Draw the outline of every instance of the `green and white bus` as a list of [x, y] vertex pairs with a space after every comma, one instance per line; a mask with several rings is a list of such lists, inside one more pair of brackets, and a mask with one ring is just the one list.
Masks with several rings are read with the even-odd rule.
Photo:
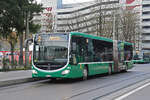
[[[87, 79], [87, 77], [92, 75], [108, 73], [110, 74], [114, 72], [113, 50], [113, 40], [107, 38], [95, 36], [83, 33], [75, 32], [72, 32], [68, 33], [61, 33], [41, 34], [36, 34], [33, 39], [33, 46], [32, 67], [32, 77], [48, 77], [53, 79], [58, 78], [80, 78]], [[118, 67], [119, 71], [126, 71], [129, 69], [133, 67], [132, 58], [132, 43], [124, 42], [117, 42], [118, 46], [117, 45], [118, 53]]]
[[140, 52], [138, 51], [137, 50], [133, 57], [133, 60], [132, 60], [134, 64], [143, 64], [150, 63], [150, 52], [145, 50], [141, 50]]

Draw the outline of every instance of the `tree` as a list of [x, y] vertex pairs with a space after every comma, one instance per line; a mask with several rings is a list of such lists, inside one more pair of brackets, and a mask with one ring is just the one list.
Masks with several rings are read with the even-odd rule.
[[[87, 32], [85, 33], [93, 34], [98, 36], [109, 37], [109, 38], [112, 37], [112, 21], [114, 20], [111, 20], [111, 16], [110, 9], [106, 3], [105, 5], [106, 1], [105, 2], [101, 0], [99, 0], [97, 1], [97, 5], [96, 7], [92, 7], [89, 9], [87, 10], [89, 10], [89, 14], [87, 14], [81, 11], [82, 12], [78, 11], [78, 10], [73, 13], [70, 18], [67, 19], [68, 28], [64, 28], [64, 29], [68, 29], [67, 31], [69, 30], [74, 31]], [[108, 0], [107, 0], [108, 2], [110, 1]]]
[[[115, 31], [115, 36], [117, 40], [126, 41], [134, 43], [136, 43], [137, 36], [139, 39], [139, 32], [140, 34], [139, 25], [139, 18], [138, 13], [136, 13], [133, 9], [133, 11], [125, 9], [124, 9], [121, 7], [117, 6], [117, 3], [112, 5], [112, 3], [111, 5], [112, 0], [97, 0], [97, 2], [96, 6], [92, 6], [89, 10], [88, 8], [88, 14], [86, 9], [86, 11], [78, 10], [72, 11], [74, 12], [69, 15], [66, 16], [69, 18], [63, 18], [64, 22], [61, 23], [63, 23], [61, 26], [63, 31], [76, 31], [85, 32], [99, 36], [110, 38], [113, 38], [113, 27], [115, 26]], [[115, 25], [114, 24], [114, 14], [115, 16]], [[110, 5], [109, 3], [110, 1]]]
[[[112, 15], [112, 20], [114, 16], [113, 16], [114, 15], [115, 15], [116, 22], [115, 23], [116, 31], [116, 35], [115, 35], [117, 40], [127, 41], [128, 42], [134, 43], [138, 42], [135, 40], [139, 39], [140, 33], [139, 35], [140, 31], [140, 28], [139, 13], [138, 13], [133, 10], [128, 10], [120, 8], [121, 9], [119, 9], [116, 11], [115, 11], [113, 15]], [[116, 12], [118, 13], [115, 14], [115, 13]]]
[[7, 40], [10, 45], [11, 51], [11, 66], [14, 67], [14, 48], [16, 44], [18, 39], [17, 40], [16, 32], [12, 32], [8, 37]]
[[138, 35], [140, 30], [138, 29], [140, 28], [139, 23], [138, 13], [137, 13], [133, 11], [128, 10], [126, 11], [122, 11], [124, 12], [121, 19], [122, 29], [123, 34], [121, 35], [125, 38], [123, 40], [134, 43], [137, 42], [133, 40], [136, 40], [136, 36]]
[[[12, 38], [12, 34], [11, 33], [15, 31], [16, 33], [17, 38], [19, 35], [20, 45], [20, 51], [19, 62], [22, 66], [23, 62], [23, 43], [24, 37], [23, 39], [23, 34], [25, 31], [26, 27], [26, 23], [27, 21], [26, 20], [28, 16], [29, 13], [30, 15], [29, 20], [29, 24], [32, 25], [33, 25], [32, 21], [31, 21], [33, 17], [33, 14], [36, 13], [41, 12], [42, 10], [42, 5], [40, 4], [36, 4], [38, 3], [34, 1], [36, 0], [6, 0], [8, 1], [4, 0], [1, 0], [0, 3], [1, 4], [0, 9], [0, 31], [1, 37], [8, 39], [14, 39], [16, 38]], [[33, 28], [39, 28], [36, 26], [37, 27], [33, 26], [33, 27], [31, 26]], [[13, 44], [12, 42], [11, 44]]]
[[[15, 27], [18, 33], [19, 38], [20, 42], [20, 49], [19, 64], [22, 65], [23, 63], [23, 39], [24, 41], [23, 36], [24, 31], [25, 33], [27, 18], [28, 16], [29, 18], [29, 22], [32, 23], [33, 14], [36, 13], [41, 12], [42, 10], [42, 5], [40, 4], [36, 4], [38, 3], [34, 1], [36, 0], [15, 0], [17, 1], [17, 5], [18, 9], [17, 10], [16, 8], [17, 12], [14, 16], [16, 16], [15, 19], [16, 17], [16, 21], [15, 25], [16, 25]], [[28, 15], [29, 13], [29, 16]]]
[[14, 23], [14, 16], [12, 16], [13, 12], [13, 11], [16, 7], [15, 1], [14, 3], [12, 0], [6, 0], [8, 1], [2, 0], [0, 2], [2, 5], [0, 7], [0, 35], [2, 39], [3, 37], [3, 40], [7, 40], [10, 45], [11, 51], [11, 64], [13, 67], [14, 61], [13, 53], [14, 49], [14, 45], [16, 44], [17, 40], [16, 34], [15, 36], [13, 32], [14, 30], [14, 26], [15, 28]]

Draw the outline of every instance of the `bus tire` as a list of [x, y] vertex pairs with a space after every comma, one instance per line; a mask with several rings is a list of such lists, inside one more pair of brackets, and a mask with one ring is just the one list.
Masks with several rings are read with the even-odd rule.
[[56, 82], [57, 80], [57, 78], [51, 78], [51, 82]]
[[112, 66], [110, 65], [108, 69], [108, 74], [111, 75], [112, 73]]
[[126, 63], [125, 70], [123, 71], [127, 72], [128, 68], [128, 63]]
[[88, 76], [88, 72], [87, 67], [84, 67], [83, 72], [83, 80], [87, 80]]

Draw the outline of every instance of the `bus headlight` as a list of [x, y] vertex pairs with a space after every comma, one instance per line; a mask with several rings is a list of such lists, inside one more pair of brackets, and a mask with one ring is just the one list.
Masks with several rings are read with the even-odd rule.
[[69, 73], [71, 71], [69, 70], [64, 70], [62, 73], [62, 75], [65, 75]]
[[37, 71], [36, 70], [32, 70], [33, 75], [34, 74], [37, 74]]

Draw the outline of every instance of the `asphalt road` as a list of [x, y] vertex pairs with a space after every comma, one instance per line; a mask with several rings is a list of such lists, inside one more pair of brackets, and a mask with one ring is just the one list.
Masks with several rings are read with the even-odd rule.
[[149, 100], [150, 98], [150, 93], [149, 95], [150, 91], [150, 86], [148, 86], [136, 92], [131, 95], [130, 95], [127, 97], [122, 100]]
[[[10, 86], [6, 87], [0, 88], [0, 100], [99, 100], [103, 99], [107, 100], [114, 99], [114, 97], [111, 98], [111, 94], [115, 93], [135, 84], [150, 78], [150, 64], [140, 64], [135, 67], [127, 72], [110, 75], [102, 75], [91, 77], [87, 80], [86, 81], [76, 80], [59, 80], [55, 82], [51, 82], [49, 79], [47, 82], [47, 80], [36, 82], [27, 83], [23, 84]], [[148, 87], [146, 91], [150, 91], [150, 86], [149, 88]], [[104, 97], [108, 97], [109, 95], [109, 99], [108, 99]], [[121, 95], [119, 94], [115, 95], [117, 96]], [[130, 96], [126, 98], [130, 98], [131, 94]], [[129, 100], [129, 99], [124, 98], [127, 100]], [[134, 100], [135, 99], [130, 99], [130, 100]]]

